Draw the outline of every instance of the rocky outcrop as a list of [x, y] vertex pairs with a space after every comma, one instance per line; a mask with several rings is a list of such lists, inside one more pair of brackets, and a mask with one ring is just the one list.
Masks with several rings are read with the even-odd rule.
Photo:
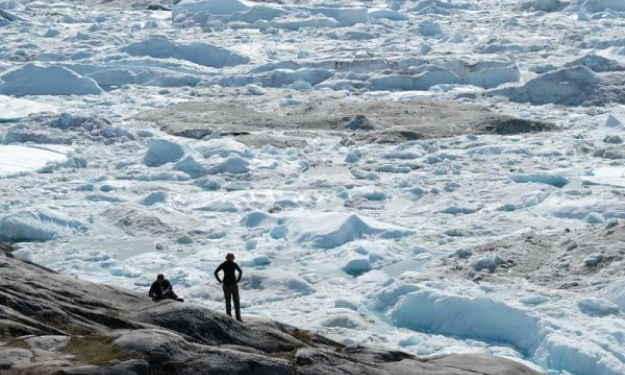
[[347, 347], [322, 336], [271, 320], [253, 319], [240, 323], [223, 314], [201, 307], [175, 302], [153, 303], [147, 296], [119, 288], [88, 283], [65, 276], [12, 255], [10, 246], [0, 244], [0, 368], [3, 374], [114, 374], [118, 375], [169, 374], [268, 374], [283, 375], [384, 374], [507, 375], [538, 374], [523, 365], [506, 359], [483, 355], [451, 355], [429, 358], [418, 358], [402, 352], [362, 347]]

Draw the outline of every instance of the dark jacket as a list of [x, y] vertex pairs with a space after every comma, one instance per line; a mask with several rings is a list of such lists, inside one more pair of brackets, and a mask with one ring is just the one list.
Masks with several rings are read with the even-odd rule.
[[173, 288], [170, 282], [166, 279], [165, 279], [162, 285], [158, 281], [154, 281], [149, 291], [149, 296], [154, 296], [152, 295], [161, 296], [167, 289], [171, 289], [173, 292]]
[[[217, 279], [220, 283], [222, 282], [226, 285], [235, 284], [240, 281], [242, 275], [242, 271], [236, 263], [232, 261], [225, 261], [215, 270], [214, 274]], [[224, 274], [223, 281], [219, 278], [218, 272], [223, 270]], [[238, 279], [235, 275], [235, 270], [239, 272]]]

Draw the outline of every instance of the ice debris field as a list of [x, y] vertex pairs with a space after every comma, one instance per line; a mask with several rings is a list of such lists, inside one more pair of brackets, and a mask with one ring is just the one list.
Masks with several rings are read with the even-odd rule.
[[[456, 352], [483, 352], [512, 358], [552, 374], [625, 375], [625, 144], [625, 0], [495, 0], [295, 1], [182, 0], [176, 4], [138, 1], [0, 0], [0, 240], [17, 243], [18, 254], [66, 274], [93, 281], [146, 291], [157, 272], [164, 272], [187, 302], [222, 310], [222, 292], [211, 274], [227, 252], [234, 252], [245, 273], [241, 285], [244, 316], [268, 317], [324, 333], [344, 343], [382, 345], [422, 355]], [[449, 124], [428, 117], [429, 134], [400, 131], [386, 138], [358, 137], [365, 132], [391, 125], [375, 121], [375, 110], [347, 119], [345, 129], [310, 128], [324, 123], [323, 106], [307, 126], [299, 126], [309, 107], [323, 99], [349, 107], [358, 103], [387, 103], [408, 108], [422, 99], [474, 106], [477, 114], [485, 111], [554, 125], [547, 131], [488, 133], [467, 129], [445, 136], [439, 131]], [[254, 123], [247, 123], [245, 135], [221, 118], [246, 122], [253, 110], [288, 126], [287, 130], [267, 123], [255, 134]], [[197, 101], [194, 109], [158, 121], [162, 109]], [[185, 120], [193, 130], [178, 134], [169, 130]], [[227, 102], [247, 103], [228, 112]], [[203, 111], [202, 101], [217, 109]]]

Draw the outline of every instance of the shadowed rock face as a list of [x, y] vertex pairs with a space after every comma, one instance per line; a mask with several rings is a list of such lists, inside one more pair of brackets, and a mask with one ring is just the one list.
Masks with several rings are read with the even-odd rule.
[[0, 368], [6, 374], [103, 374], [107, 375], [180, 374], [330, 375], [343, 374], [400, 375], [404, 374], [441, 375], [474, 375], [479, 374], [534, 375], [538, 373], [516, 362], [488, 355], [451, 355], [432, 358], [418, 358], [402, 352], [360, 347], [346, 347], [322, 336], [271, 320], [251, 319], [242, 324], [223, 314], [196, 306], [174, 302], [153, 303], [147, 296], [123, 289], [89, 283], [67, 277], [12, 255], [10, 247], [0, 243]]
[[216, 132], [226, 135], [235, 136], [241, 141], [250, 144], [270, 143], [277, 146], [282, 144], [280, 135], [288, 135], [293, 143], [293, 138], [307, 139], [330, 134], [357, 141], [383, 143], [399, 143], [411, 140], [473, 134], [496, 134], [505, 135], [558, 130], [555, 125], [495, 113], [483, 107], [466, 105], [450, 101], [436, 101], [424, 99], [405, 101], [380, 101], [372, 100], [354, 103], [320, 98], [304, 104], [267, 111], [272, 105], [252, 98], [238, 100], [185, 103], [138, 114], [133, 118], [155, 123], [168, 134], [200, 139]]

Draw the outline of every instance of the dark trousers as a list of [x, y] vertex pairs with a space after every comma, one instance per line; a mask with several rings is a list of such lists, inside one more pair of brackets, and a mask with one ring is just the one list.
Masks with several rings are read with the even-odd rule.
[[226, 313], [231, 316], [232, 307], [231, 306], [231, 298], [234, 302], [234, 306], [236, 319], [241, 320], [240, 309], [239, 291], [238, 286], [235, 282], [235, 284], [223, 284], [223, 288], [226, 304]]
[[161, 294], [153, 294], [152, 297], [154, 301], [156, 301], [166, 299], [173, 299], [177, 300], [178, 298], [178, 296], [172, 291], [174, 290], [170, 290], [166, 292]]

